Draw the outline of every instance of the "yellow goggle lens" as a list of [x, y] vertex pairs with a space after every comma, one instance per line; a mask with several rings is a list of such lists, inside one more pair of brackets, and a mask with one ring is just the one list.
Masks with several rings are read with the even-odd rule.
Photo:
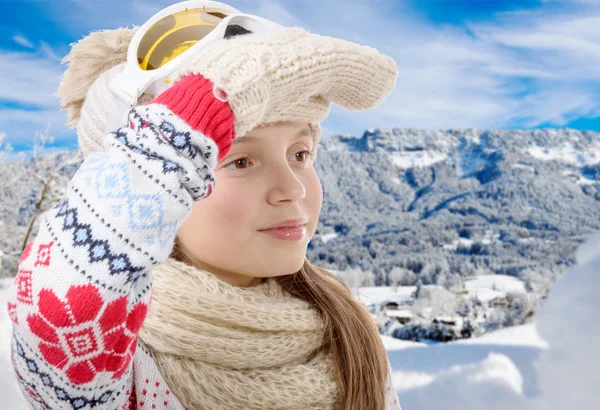
[[196, 9], [187, 9], [162, 18], [150, 27], [140, 41], [137, 52], [138, 64], [142, 70], [153, 70], [158, 69], [184, 52], [210, 33], [227, 15], [221, 10], [215, 9], [200, 8]]

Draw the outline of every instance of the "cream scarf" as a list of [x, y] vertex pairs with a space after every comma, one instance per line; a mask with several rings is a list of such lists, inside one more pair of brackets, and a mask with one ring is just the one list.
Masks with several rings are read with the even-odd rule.
[[210, 273], [174, 259], [169, 258], [153, 270], [153, 287], [150, 308], [140, 332], [140, 337], [154, 357], [161, 373], [176, 396], [187, 410], [252, 409], [334, 409], [337, 392], [331, 353], [322, 348], [324, 326], [318, 312], [307, 303], [282, 290], [278, 283], [271, 277], [257, 286], [246, 288], [231, 286]]

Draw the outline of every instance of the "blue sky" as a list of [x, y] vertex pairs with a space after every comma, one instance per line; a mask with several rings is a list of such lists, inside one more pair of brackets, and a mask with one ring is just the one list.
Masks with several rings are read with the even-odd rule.
[[[600, 4], [600, 0], [330, 0], [323, 1], [287, 0], [248, 0], [228, 2], [241, 11], [262, 16], [288, 26], [300, 26], [313, 33], [337, 37], [374, 47], [395, 58], [401, 70], [395, 90], [379, 107], [366, 112], [349, 112], [334, 106], [323, 125], [325, 135], [341, 133], [361, 135], [365, 129], [393, 127], [435, 129], [464, 128], [517, 129], [561, 127], [600, 131]], [[16, 151], [30, 149], [35, 133], [48, 129], [56, 146], [75, 148], [77, 143], [75, 130], [65, 127], [66, 113], [59, 110], [59, 101], [53, 95], [67, 66], [59, 62], [69, 52], [69, 46], [94, 30], [139, 26], [156, 12], [175, 1], [111, 0], [96, 1], [80, 0], [4, 0], [0, 24], [0, 132]]]

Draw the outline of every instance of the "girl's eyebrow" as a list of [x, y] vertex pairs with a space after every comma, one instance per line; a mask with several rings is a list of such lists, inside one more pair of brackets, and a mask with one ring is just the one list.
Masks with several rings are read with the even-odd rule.
[[[232, 141], [232, 146], [235, 145], [247, 142], [255, 142], [260, 141], [260, 138], [259, 138], [252, 136], [246, 136], [241, 138], [237, 138]], [[309, 136], [311, 133], [310, 129], [305, 128], [296, 133], [296, 135], [292, 138], [294, 139], [298, 139], [305, 136]]]

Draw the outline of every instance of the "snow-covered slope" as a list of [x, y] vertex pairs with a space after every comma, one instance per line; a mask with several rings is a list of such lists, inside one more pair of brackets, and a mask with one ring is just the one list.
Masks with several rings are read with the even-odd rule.
[[[382, 336], [393, 370], [393, 380], [404, 409], [434, 410], [592, 410], [600, 408], [600, 397], [598, 390], [600, 374], [597, 370], [600, 364], [600, 328], [593, 323], [600, 314], [600, 299], [597, 294], [600, 287], [600, 232], [577, 251], [578, 265], [570, 269], [554, 286], [546, 302], [537, 316], [535, 324], [505, 329], [468, 341], [431, 345], [402, 341]], [[27, 406], [22, 400], [10, 367], [9, 348], [10, 325], [2, 290], [0, 290], [0, 394], [3, 409], [26, 410]], [[367, 290], [373, 298], [382, 296]], [[10, 279], [4, 279], [3, 285], [8, 285]]]
[[12, 369], [10, 357], [11, 322], [8, 316], [5, 292], [13, 279], [3, 277], [0, 281], [0, 400], [0, 408], [8, 410], [29, 410], [17, 385], [16, 379]]
[[424, 347], [403, 345], [401, 349], [387, 349], [394, 372], [394, 382], [404, 409], [434, 410], [507, 410], [591, 410], [600, 408], [600, 396], [598, 392], [600, 374], [597, 370], [600, 365], [600, 327], [594, 325], [594, 319], [600, 315], [600, 299], [597, 294], [600, 287], [600, 232], [578, 249], [576, 266], [570, 269], [557, 281], [537, 316], [535, 324], [503, 329], [480, 338]]

